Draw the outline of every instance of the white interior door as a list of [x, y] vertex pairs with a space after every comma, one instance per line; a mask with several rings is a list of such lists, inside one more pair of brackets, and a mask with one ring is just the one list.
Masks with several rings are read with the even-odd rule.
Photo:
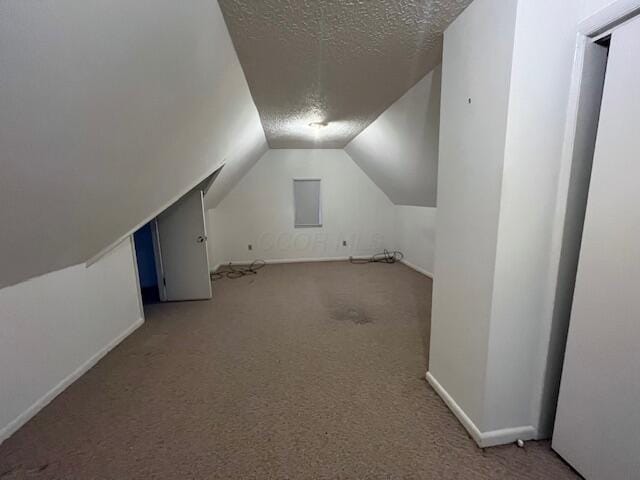
[[640, 479], [640, 19], [636, 19], [614, 30], [612, 37], [589, 193], [566, 352], [552, 447], [587, 479]]
[[157, 219], [158, 234], [161, 254], [161, 261], [163, 273], [164, 293], [163, 300], [173, 301], [205, 299], [211, 298], [211, 289], [203, 199], [203, 194], [200, 189], [189, 193], [160, 215]]

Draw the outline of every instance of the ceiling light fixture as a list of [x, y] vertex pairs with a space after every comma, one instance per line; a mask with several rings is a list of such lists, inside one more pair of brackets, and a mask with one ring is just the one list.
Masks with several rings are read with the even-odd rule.
[[320, 122], [313, 122], [309, 123], [309, 126], [317, 130], [319, 130], [327, 126], [328, 124], [327, 122], [323, 122], [319, 121]]

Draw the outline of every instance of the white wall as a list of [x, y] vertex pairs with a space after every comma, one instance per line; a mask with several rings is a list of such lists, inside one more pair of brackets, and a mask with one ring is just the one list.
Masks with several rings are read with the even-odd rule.
[[265, 138], [261, 123], [253, 121], [247, 123], [245, 131], [236, 143], [237, 147], [232, 153], [225, 158], [225, 164], [208, 191], [204, 199], [205, 208], [215, 208], [219, 203], [266, 152], [269, 148]]
[[[362, 171], [343, 150], [269, 150], [215, 209], [209, 210], [208, 223], [210, 255], [212, 267], [221, 263], [253, 260], [259, 258], [266, 260], [282, 260], [343, 257], [374, 254], [385, 248], [396, 249], [394, 230], [395, 222], [395, 207], [386, 196]], [[321, 178], [323, 221], [322, 228], [294, 229], [293, 191], [292, 178]], [[248, 243], [253, 245], [252, 252], [247, 249]], [[348, 241], [347, 247], [342, 246], [343, 239]]]
[[[568, 181], [560, 181], [569, 169], [563, 167], [563, 153], [578, 21], [589, 15], [582, 0], [559, 2], [548, 0], [518, 0], [509, 83], [480, 85], [492, 68], [462, 56], [460, 46], [486, 43], [487, 34], [473, 28], [457, 29], [463, 21], [480, 24], [496, 33], [508, 30], [495, 9], [504, 3], [491, 0], [476, 0], [445, 35], [438, 220], [431, 361], [430, 369], [461, 418], [485, 445], [508, 442], [518, 438], [544, 438], [550, 435], [556, 398], [554, 386], [562, 366], [562, 349], [556, 344], [566, 326], [566, 319], [554, 319], [553, 315], [564, 225], [562, 211], [566, 208]], [[473, 90], [479, 87], [484, 100], [497, 96], [508, 99], [507, 123], [486, 120], [496, 106], [484, 102], [481, 109], [465, 112], [459, 99], [474, 97]], [[478, 151], [478, 141], [481, 145], [504, 134], [503, 153], [497, 145], [494, 157], [499, 171], [478, 171], [464, 161]], [[473, 127], [474, 121], [485, 121], [492, 126], [494, 137], [479, 137]], [[454, 81], [467, 76], [471, 85]], [[492, 263], [490, 253], [493, 248], [496, 257]], [[595, 9], [604, 3], [591, 2]], [[487, 210], [488, 199], [495, 209]], [[475, 196], [481, 187], [484, 196]]]
[[405, 263], [417, 270], [433, 278], [434, 267], [436, 228], [436, 208], [409, 206], [395, 206], [396, 218], [396, 243], [403, 254]]
[[436, 67], [392, 105], [362, 132], [348, 144], [345, 150], [370, 178], [387, 194], [394, 204], [436, 207], [438, 159], [438, 145], [440, 114], [441, 67]]
[[[518, 6], [503, 179], [494, 288], [487, 374], [486, 421], [493, 429], [510, 428], [522, 425], [531, 425], [537, 434], [550, 435], [550, 424], [546, 432], [540, 431], [541, 400], [550, 338], [551, 313], [547, 305], [550, 262], [552, 258], [552, 243], [558, 186], [571, 78], [576, 45], [576, 31], [580, 1], [520, 0]], [[562, 359], [553, 359], [559, 370]]]
[[347, 145], [345, 151], [391, 200], [396, 205], [395, 214], [396, 221], [395, 242], [405, 256], [405, 262], [420, 271], [432, 276], [434, 269], [435, 241], [435, 224], [438, 168], [441, 86], [442, 71], [440, 66], [429, 73], [384, 112], [362, 132]]
[[226, 191], [253, 164], [266, 144], [259, 118], [217, 2], [209, 0], [178, 2], [171, 0], [60, 0], [45, 2], [11, 0], [0, 2], [0, 63], [4, 72], [0, 84], [0, 222], [4, 231], [0, 238], [0, 287], [83, 262], [124, 235], [201, 180], [226, 158], [229, 162], [210, 193], [215, 204], [216, 190]]
[[142, 313], [138, 295], [136, 273], [131, 240], [127, 239], [101, 260], [88, 268], [81, 264], [58, 271], [0, 290], [0, 317], [2, 324], [0, 339], [0, 441], [4, 440], [38, 411], [56, 395], [142, 322]]
[[484, 408], [485, 380], [501, 186], [516, 10], [517, 2], [505, 2], [501, 0], [475, 0], [453, 23], [445, 32], [443, 65], [435, 271], [429, 367], [430, 374], [457, 403], [481, 432], [486, 429], [483, 412]]

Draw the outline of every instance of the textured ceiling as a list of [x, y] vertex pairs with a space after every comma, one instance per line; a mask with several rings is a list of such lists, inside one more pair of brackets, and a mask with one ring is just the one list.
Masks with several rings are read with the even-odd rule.
[[[472, 0], [219, 0], [220, 5], [256, 104], [271, 148], [342, 148], [390, 105], [441, 61], [442, 49], [442, 32]], [[324, 128], [315, 131], [308, 124], [315, 121], [331, 122]]]

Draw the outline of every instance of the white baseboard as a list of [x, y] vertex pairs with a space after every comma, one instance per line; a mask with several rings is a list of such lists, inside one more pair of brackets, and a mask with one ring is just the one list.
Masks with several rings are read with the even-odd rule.
[[533, 426], [526, 426], [482, 432], [477, 427], [456, 402], [435, 378], [430, 372], [426, 372], [426, 379], [465, 428], [480, 448], [484, 448], [507, 444], [515, 442], [519, 439], [524, 441], [536, 438], [536, 432]]
[[[351, 259], [362, 260], [371, 258], [370, 254], [366, 256], [354, 256], [332, 257], [301, 258], [287, 259], [275, 259], [263, 260], [267, 264], [281, 264], [304, 263], [329, 262], [348, 261]], [[255, 260], [243, 260], [241, 261], [234, 261], [222, 263], [215, 266], [211, 271], [214, 272], [219, 268], [230, 263], [234, 265], [249, 265]]]
[[410, 262], [405, 259], [404, 259], [400, 262], [412, 269], [432, 279], [434, 278], [433, 273], [429, 272], [426, 270]]
[[21, 427], [25, 424], [57, 396], [80, 377], [89, 370], [102, 358], [115, 347], [144, 323], [144, 318], [139, 318], [136, 322], [129, 327], [103, 348], [91, 357], [84, 363], [60, 382], [56, 385], [43, 396], [35, 402], [16, 418], [7, 425], [0, 429], [0, 444], [7, 439]]
[[[350, 259], [363, 260], [371, 258], [371, 255], [365, 256], [356, 256], [334, 257], [298, 258], [294, 259], [276, 259], [264, 260], [266, 264], [281, 264], [304, 263], [326, 262], [349, 261]], [[404, 259], [400, 262], [418, 272], [432, 279], [434, 278], [432, 273]], [[250, 265], [253, 261], [245, 260], [240, 261], [236, 261], [221, 263], [216, 265], [210, 269], [211, 273], [215, 272], [221, 267], [231, 263], [234, 265]]]
[[522, 426], [518, 427], [495, 430], [482, 433], [482, 440], [480, 446], [483, 448], [509, 444], [514, 443], [518, 440], [528, 441], [529, 440], [533, 440], [537, 438], [536, 429], [532, 426]]

